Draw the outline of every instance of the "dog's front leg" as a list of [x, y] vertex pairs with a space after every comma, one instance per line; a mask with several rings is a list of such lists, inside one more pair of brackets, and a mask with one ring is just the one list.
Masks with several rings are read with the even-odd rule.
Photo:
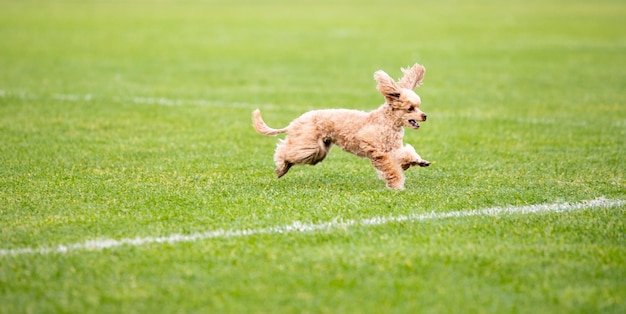
[[421, 157], [410, 144], [406, 144], [403, 148], [396, 152], [395, 157], [396, 155], [396, 160], [401, 166], [403, 170], [407, 170], [412, 166], [426, 167], [430, 165], [430, 162], [423, 159]]
[[375, 156], [372, 156], [371, 161], [372, 165], [376, 168], [379, 173], [386, 182], [386, 186], [390, 189], [403, 190], [405, 178], [403, 173], [400, 167], [390, 155], [379, 155]]

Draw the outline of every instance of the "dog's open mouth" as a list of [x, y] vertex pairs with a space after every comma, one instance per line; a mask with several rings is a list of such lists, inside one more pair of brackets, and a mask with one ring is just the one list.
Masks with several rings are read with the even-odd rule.
[[418, 129], [420, 128], [420, 124], [416, 121], [412, 119], [411, 119], [407, 121], [409, 122], [409, 123], [413, 128]]

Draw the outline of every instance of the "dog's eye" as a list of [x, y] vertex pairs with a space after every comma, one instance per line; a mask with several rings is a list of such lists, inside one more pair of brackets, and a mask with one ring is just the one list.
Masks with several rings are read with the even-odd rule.
[[408, 108], [408, 111], [411, 112], [415, 110], [416, 109], [412, 106]]

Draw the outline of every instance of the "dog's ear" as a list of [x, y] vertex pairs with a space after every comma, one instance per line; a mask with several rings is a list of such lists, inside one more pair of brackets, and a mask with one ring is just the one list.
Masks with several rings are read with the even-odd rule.
[[416, 64], [410, 68], [406, 69], [401, 67], [401, 69], [404, 75], [398, 82], [399, 87], [413, 90], [414, 88], [422, 85], [422, 81], [425, 74], [425, 69], [422, 65]]
[[374, 72], [374, 78], [377, 82], [377, 88], [382, 95], [385, 96], [386, 100], [390, 103], [397, 100], [400, 96], [400, 89], [396, 83], [388, 74], [381, 70]]

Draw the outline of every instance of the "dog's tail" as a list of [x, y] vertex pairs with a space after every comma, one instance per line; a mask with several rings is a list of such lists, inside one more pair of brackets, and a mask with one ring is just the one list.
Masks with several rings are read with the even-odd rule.
[[274, 129], [268, 126], [263, 120], [261, 116], [261, 113], [259, 109], [256, 109], [253, 113], [253, 125], [255, 129], [259, 134], [271, 136], [275, 136], [282, 133], [286, 133], [288, 129], [288, 127], [287, 127], [280, 129]]

